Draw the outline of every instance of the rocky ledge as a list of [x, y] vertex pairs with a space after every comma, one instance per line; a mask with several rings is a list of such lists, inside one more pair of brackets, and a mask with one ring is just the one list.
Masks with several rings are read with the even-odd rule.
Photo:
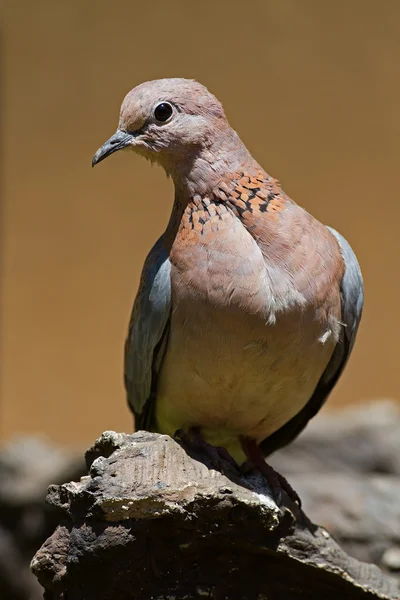
[[223, 474], [210, 468], [205, 457], [188, 454], [179, 444], [167, 436], [143, 432], [130, 435], [106, 431], [86, 454], [89, 473], [78, 481], [50, 487], [47, 500], [60, 511], [59, 525], [32, 559], [32, 569], [45, 590], [45, 600], [111, 600], [188, 599], [197, 598], [259, 600], [340, 599], [400, 599], [399, 583], [382, 572], [377, 566], [360, 562], [345, 553], [326, 530], [311, 523], [301, 510], [284, 495], [281, 508], [277, 507], [263, 478], [255, 472], [241, 477], [229, 463], [222, 464]]

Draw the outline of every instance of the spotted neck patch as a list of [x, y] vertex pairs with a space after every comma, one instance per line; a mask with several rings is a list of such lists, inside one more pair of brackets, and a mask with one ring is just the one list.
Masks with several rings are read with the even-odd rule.
[[263, 172], [253, 175], [243, 172], [228, 180], [221, 182], [208, 197], [194, 196], [188, 204], [183, 213], [180, 226], [181, 234], [185, 237], [190, 232], [204, 233], [226, 229], [231, 221], [233, 215], [241, 219], [250, 229], [256, 226], [257, 218], [263, 215], [271, 220], [276, 220], [280, 211], [284, 208], [287, 198], [281, 189], [278, 181]]
[[186, 207], [182, 216], [180, 224], [180, 233], [183, 239], [196, 234], [203, 234], [211, 232], [215, 232], [227, 228], [230, 220], [232, 219], [232, 215], [228, 207], [222, 201], [206, 197], [202, 197], [198, 195], [193, 197]]
[[213, 195], [222, 202], [227, 204], [235, 215], [245, 220], [264, 213], [270, 213], [272, 216], [283, 209], [285, 204], [285, 195], [283, 194], [278, 181], [265, 173], [261, 172], [253, 176], [246, 172], [243, 172], [236, 178], [228, 182], [221, 182], [213, 191]]

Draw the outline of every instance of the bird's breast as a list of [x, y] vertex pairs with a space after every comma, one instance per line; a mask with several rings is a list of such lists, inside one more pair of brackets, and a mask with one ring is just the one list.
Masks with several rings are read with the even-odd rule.
[[254, 315], [263, 320], [274, 321], [276, 313], [292, 306], [304, 304], [305, 300], [302, 294], [297, 290], [290, 273], [266, 260], [262, 247], [228, 206], [223, 203], [200, 199], [189, 204], [183, 215], [178, 232], [171, 249], [170, 256], [172, 267], [172, 287], [173, 305], [182, 309], [184, 304], [188, 309], [193, 303], [199, 302], [213, 310], [219, 307], [227, 314], [237, 311], [241, 312], [243, 317]]
[[292, 274], [268, 262], [258, 243], [237, 217], [225, 206], [216, 204], [206, 215], [203, 207], [185, 214], [170, 253], [171, 266], [172, 308], [169, 338], [165, 356], [159, 376], [157, 398], [157, 429], [172, 434], [177, 428], [197, 425], [210, 430], [221, 429], [262, 439], [277, 429], [301, 409], [310, 397], [331, 355], [337, 339], [337, 333], [330, 328], [330, 315], [319, 310], [296, 287]]

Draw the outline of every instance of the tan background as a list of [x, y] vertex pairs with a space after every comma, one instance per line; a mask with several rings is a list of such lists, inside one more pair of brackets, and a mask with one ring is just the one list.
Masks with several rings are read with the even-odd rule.
[[60, 442], [86, 444], [105, 429], [130, 430], [131, 422], [122, 391], [122, 347], [131, 305], [144, 255], [162, 230], [170, 210], [173, 189], [161, 171], [129, 153], [115, 155], [92, 172], [90, 162], [94, 152], [115, 130], [120, 102], [129, 89], [143, 80], [166, 76], [185, 76], [200, 79], [220, 98], [234, 127], [267, 170], [281, 179], [287, 192], [321, 220], [334, 226], [350, 239], [364, 270], [367, 298], [365, 314], [356, 349], [345, 375], [331, 399], [330, 406], [385, 396], [400, 398], [397, 355], [400, 332], [398, 313], [398, 282], [400, 194], [399, 167], [400, 125], [400, 1], [234, 0], [215, 1], [168, 0], [139, 3], [134, 0], [58, 0], [10, 0], [3, 15], [3, 172], [1, 360], [1, 439], [27, 432], [44, 432]]

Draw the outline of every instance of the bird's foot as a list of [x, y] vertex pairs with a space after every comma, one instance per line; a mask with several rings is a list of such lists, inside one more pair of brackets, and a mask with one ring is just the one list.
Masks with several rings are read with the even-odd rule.
[[237, 463], [225, 448], [220, 446], [214, 446], [205, 441], [198, 428], [192, 428], [187, 431], [180, 429], [175, 432], [174, 439], [181, 442], [182, 444], [188, 452], [193, 451], [199, 455], [204, 456], [211, 467], [222, 473], [226, 472], [227, 463], [237, 471], [239, 470], [239, 466]]
[[277, 472], [264, 460], [263, 464], [257, 467], [267, 480], [270, 486], [275, 500], [276, 500], [277, 504], [281, 504], [282, 498], [282, 491], [284, 491], [291, 500], [296, 503], [301, 507], [301, 500], [299, 496], [289, 483], [284, 476]]
[[247, 471], [251, 468], [255, 468], [258, 469], [268, 482], [275, 500], [278, 505], [282, 504], [282, 491], [284, 491], [288, 497], [300, 507], [301, 507], [301, 499], [297, 493], [288, 482], [285, 477], [274, 470], [265, 460], [258, 445], [254, 440], [242, 439], [241, 441], [243, 450], [250, 461], [244, 465], [244, 470]]

